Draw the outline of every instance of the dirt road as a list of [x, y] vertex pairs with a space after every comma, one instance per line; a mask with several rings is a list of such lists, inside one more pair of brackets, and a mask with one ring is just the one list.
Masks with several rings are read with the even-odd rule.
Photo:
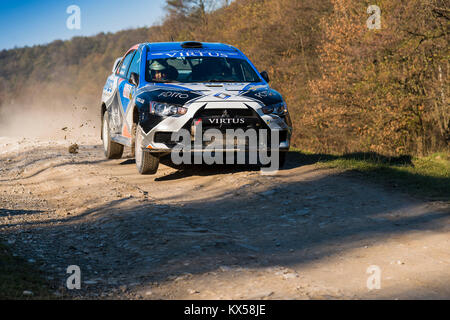
[[[79, 154], [68, 153], [69, 140], [0, 139], [0, 236], [16, 252], [44, 271], [58, 294], [70, 298], [176, 299], [240, 299], [441, 298], [450, 299], [450, 205], [440, 202], [424, 202], [338, 171], [319, 169], [313, 164], [302, 163], [294, 154], [288, 158], [287, 168], [274, 176], [262, 176], [256, 168], [246, 167], [200, 166], [174, 167], [166, 161], [155, 176], [140, 176], [137, 172], [132, 158], [105, 161], [99, 139], [87, 138], [80, 142]], [[68, 265], [77, 265], [81, 268], [82, 290], [65, 290]], [[381, 272], [381, 289], [367, 289], [367, 267], [377, 265]]]

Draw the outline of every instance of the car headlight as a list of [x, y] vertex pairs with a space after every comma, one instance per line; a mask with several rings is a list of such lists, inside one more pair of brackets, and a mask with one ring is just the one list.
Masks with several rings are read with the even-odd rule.
[[287, 106], [285, 102], [281, 102], [283, 103], [280, 103], [268, 106], [263, 107], [262, 110], [264, 114], [273, 114], [277, 115], [282, 116], [288, 113]]
[[150, 105], [150, 113], [155, 115], [162, 116], [166, 116], [183, 115], [187, 113], [187, 108], [182, 107], [180, 106], [172, 105], [164, 103], [156, 102], [151, 102]]

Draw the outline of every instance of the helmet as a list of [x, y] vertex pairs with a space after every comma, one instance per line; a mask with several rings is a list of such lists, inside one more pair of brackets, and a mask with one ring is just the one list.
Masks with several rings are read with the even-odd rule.
[[161, 71], [166, 69], [167, 67], [163, 64], [159, 62], [156, 60], [152, 62], [149, 67], [151, 69], [149, 70]]

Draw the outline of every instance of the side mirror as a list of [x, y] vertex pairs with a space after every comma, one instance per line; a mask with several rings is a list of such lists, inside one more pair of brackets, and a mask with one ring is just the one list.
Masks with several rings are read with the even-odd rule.
[[270, 81], [268, 73], [266, 71], [262, 71], [260, 74], [263, 79], [267, 82], [268, 82]]
[[133, 72], [132, 72], [130, 76], [129, 83], [137, 87], [139, 83], [139, 75]]
[[260, 74], [263, 79], [267, 81], [265, 82], [269, 82], [270, 81], [269, 77], [269, 73], [268, 75], [267, 71], [262, 71]]
[[122, 58], [123, 57], [120, 57], [116, 59], [113, 66], [112, 70], [113, 74], [116, 70], [119, 63], [121, 62]]

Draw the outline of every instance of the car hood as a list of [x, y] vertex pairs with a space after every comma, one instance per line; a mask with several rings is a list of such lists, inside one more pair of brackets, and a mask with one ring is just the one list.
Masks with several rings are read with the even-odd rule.
[[282, 102], [283, 100], [280, 94], [266, 84], [260, 83], [181, 83], [171, 84], [150, 84], [138, 89], [136, 97], [136, 102], [143, 103], [150, 101], [156, 101], [182, 105], [197, 101], [208, 102], [219, 101], [224, 102], [231, 101], [256, 101], [262, 105], [269, 105]]

